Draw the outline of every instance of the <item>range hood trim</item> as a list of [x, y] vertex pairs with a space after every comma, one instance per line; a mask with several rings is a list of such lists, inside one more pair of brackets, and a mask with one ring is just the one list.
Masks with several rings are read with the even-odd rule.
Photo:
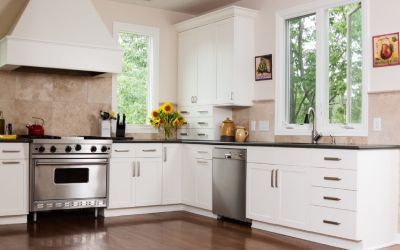
[[[55, 41], [47, 41], [7, 36], [0, 41], [0, 70], [13, 70], [23, 66], [56, 69], [61, 69], [82, 71], [103, 72], [105, 73], [98, 76], [108, 76], [111, 74], [117, 74], [121, 72], [122, 62], [122, 49], [87, 45], [86, 44], [66, 43]], [[76, 60], [75, 53], [80, 53], [79, 60]]]

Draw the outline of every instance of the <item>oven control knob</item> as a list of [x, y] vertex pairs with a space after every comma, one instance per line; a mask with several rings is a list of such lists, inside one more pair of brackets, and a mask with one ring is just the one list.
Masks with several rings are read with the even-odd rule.
[[82, 148], [83, 147], [79, 144], [78, 143], [75, 147], [76, 152], [77, 151], [80, 151]]
[[55, 146], [51, 146], [50, 151], [53, 153], [55, 153], [57, 149], [56, 148]]
[[107, 152], [107, 148], [108, 150], [107, 146], [102, 146], [101, 151], [102, 152], [104, 153]]
[[65, 151], [68, 153], [72, 151], [72, 150], [71, 146], [66, 146]]
[[39, 152], [42, 153], [45, 151], [45, 147], [44, 146], [40, 146], [38, 149]]
[[93, 152], [93, 153], [97, 151], [97, 147], [96, 146], [92, 146], [91, 148], [91, 152]]

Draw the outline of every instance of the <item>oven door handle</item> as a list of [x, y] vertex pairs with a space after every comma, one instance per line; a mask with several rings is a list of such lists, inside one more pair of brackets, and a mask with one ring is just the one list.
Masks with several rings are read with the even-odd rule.
[[101, 162], [85, 163], [81, 163], [61, 162], [51, 162], [53, 163], [47, 162], [37, 162], [36, 161], [35, 166], [79, 166], [96, 165], [107, 165], [110, 163], [108, 162]]

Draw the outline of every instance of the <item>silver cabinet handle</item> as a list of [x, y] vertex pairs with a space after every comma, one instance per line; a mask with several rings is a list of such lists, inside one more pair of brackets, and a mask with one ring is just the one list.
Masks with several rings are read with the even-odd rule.
[[2, 150], [3, 153], [19, 153], [22, 151], [18, 150]]
[[231, 100], [233, 100], [233, 92], [231, 92], [230, 99]]
[[196, 135], [201, 136], [206, 136], [206, 134], [204, 133], [199, 133]]
[[163, 160], [165, 163], [167, 160], [167, 147], [164, 147], [163, 150], [163, 157], [164, 155]]
[[181, 114], [189, 114], [189, 112], [187, 111], [180, 111]]
[[332, 177], [326, 176], [325, 175], [324, 180], [333, 181], [341, 181], [341, 178], [336, 177]]
[[336, 225], [337, 226], [341, 224], [341, 223], [333, 221], [327, 220], [323, 220], [323, 223], [332, 225]]
[[188, 136], [188, 133], [180, 133], [181, 136]]
[[278, 170], [279, 172], [278, 168], [276, 171], [275, 169], [275, 187], [278, 188]]
[[200, 125], [208, 125], [208, 123], [206, 122], [196, 122]]
[[140, 166], [140, 161], [137, 161], [138, 172], [137, 176], [140, 177], [140, 168], [141, 164]]
[[197, 153], [201, 154], [205, 154], [209, 152], [207, 151], [197, 151]]
[[133, 162], [133, 177], [136, 177], [136, 164], [137, 163]]
[[130, 150], [129, 149], [125, 150], [119, 150], [117, 149], [113, 151], [120, 153], [125, 152], [130, 152]]
[[271, 187], [274, 188], [274, 180], [273, 182], [274, 178], [274, 171], [276, 170], [272, 170], [271, 173]]
[[326, 200], [335, 201], [339, 201], [342, 199], [335, 197], [324, 196], [323, 199]]
[[16, 165], [21, 163], [18, 161], [5, 161], [1, 163], [4, 165]]
[[155, 152], [158, 150], [154, 149], [146, 149], [148, 150], [143, 149], [142, 152]]
[[198, 159], [197, 163], [202, 164], [208, 164], [208, 162], [206, 161], [199, 161]]
[[195, 103], [197, 103], [198, 99], [198, 97], [196, 96], [194, 96]]
[[206, 110], [199, 110], [198, 113], [208, 113], [208, 111]]
[[324, 157], [324, 160], [327, 161], [341, 161], [341, 158], [335, 157]]

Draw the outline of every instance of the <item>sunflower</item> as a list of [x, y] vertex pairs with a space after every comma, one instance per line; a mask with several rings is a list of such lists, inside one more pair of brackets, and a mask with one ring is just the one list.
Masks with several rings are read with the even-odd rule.
[[178, 127], [180, 123], [179, 119], [175, 119], [172, 124], [174, 127]]
[[154, 126], [159, 126], [161, 124], [161, 120], [159, 119], [158, 119], [154, 122]]
[[163, 112], [167, 114], [169, 114], [173, 112], [173, 108], [172, 104], [168, 103], [165, 103], [162, 107]]
[[154, 119], [159, 117], [159, 112], [156, 110], [152, 110], [151, 113], [151, 117], [154, 118]]

